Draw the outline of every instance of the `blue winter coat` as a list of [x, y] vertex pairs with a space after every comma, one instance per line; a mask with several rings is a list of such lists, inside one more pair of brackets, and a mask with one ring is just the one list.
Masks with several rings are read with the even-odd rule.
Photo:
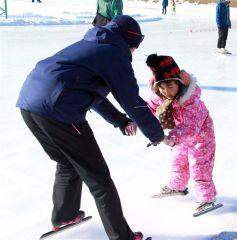
[[228, 6], [222, 2], [224, 1], [222, 0], [220, 0], [218, 4], [217, 3], [216, 12], [216, 21], [218, 28], [227, 27], [231, 27], [230, 15], [229, 10], [229, 6]]
[[168, 5], [168, 0], [163, 0], [162, 2], [162, 6], [165, 7], [169, 6]]
[[27, 77], [22, 87], [17, 103], [17, 107], [45, 116], [52, 119], [68, 123], [82, 123], [86, 121], [86, 113], [89, 109], [93, 109], [104, 117], [105, 119], [116, 127], [122, 126], [127, 120], [124, 114], [120, 113], [109, 101], [106, 97], [111, 92], [113, 96], [133, 121], [135, 121], [143, 133], [147, 137], [152, 141], [162, 140], [164, 135], [162, 128], [155, 117], [147, 107], [137, 107], [147, 105], [139, 95], [139, 90], [131, 63], [131, 54], [128, 46], [121, 36], [118, 27], [115, 23], [111, 22], [104, 27], [92, 28], [87, 32], [82, 40], [67, 47], [50, 57], [38, 62], [35, 67]]

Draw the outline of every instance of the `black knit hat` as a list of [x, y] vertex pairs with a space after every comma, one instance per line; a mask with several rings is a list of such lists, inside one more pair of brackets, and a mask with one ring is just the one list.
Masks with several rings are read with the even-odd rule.
[[146, 62], [147, 64], [155, 74], [156, 78], [156, 82], [158, 82], [168, 80], [177, 80], [182, 82], [180, 78], [180, 72], [181, 72], [178, 66], [174, 60], [171, 56], [165, 56], [154, 54], [152, 54], [148, 56]]
[[121, 32], [122, 36], [129, 46], [132, 47], [138, 48], [141, 42], [143, 41], [144, 35], [142, 35], [140, 27], [137, 21], [131, 17], [127, 15], [116, 15], [112, 20], [112, 22], [115, 22], [118, 26]]

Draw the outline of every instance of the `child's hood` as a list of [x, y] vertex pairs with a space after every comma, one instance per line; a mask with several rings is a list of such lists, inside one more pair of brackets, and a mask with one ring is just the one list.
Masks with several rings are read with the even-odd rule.
[[199, 86], [197, 84], [197, 80], [195, 76], [191, 74], [189, 74], [190, 78], [190, 82], [188, 86], [184, 86], [181, 92], [181, 94], [179, 98], [177, 100], [180, 105], [183, 105], [186, 101], [190, 100], [190, 99], [195, 97], [200, 98], [201, 94], [201, 90]]

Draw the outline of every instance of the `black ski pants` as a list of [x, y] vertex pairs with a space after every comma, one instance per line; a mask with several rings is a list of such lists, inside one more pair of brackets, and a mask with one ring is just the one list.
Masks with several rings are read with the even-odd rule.
[[222, 28], [218, 28], [218, 35], [217, 48], [224, 48], [226, 47], [226, 43], [228, 35], [228, 27], [220, 27]]
[[163, 6], [162, 9], [162, 14], [166, 14], [167, 10], [167, 6]]
[[124, 218], [120, 201], [116, 188], [111, 178], [109, 170], [96, 141], [93, 133], [88, 123], [78, 124], [68, 124], [61, 122], [52, 120], [21, 109], [22, 116], [26, 124], [51, 159], [57, 162], [54, 186], [53, 191], [53, 202], [54, 206], [52, 214], [52, 224], [69, 221], [75, 218], [80, 207], [82, 185], [82, 181], [87, 185], [94, 198], [105, 230], [110, 240], [134, 240], [134, 235]]

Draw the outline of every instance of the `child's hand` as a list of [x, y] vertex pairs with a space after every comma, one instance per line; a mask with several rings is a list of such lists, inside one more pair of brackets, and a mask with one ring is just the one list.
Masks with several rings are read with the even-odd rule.
[[173, 140], [168, 138], [169, 137], [165, 136], [163, 142], [168, 146], [173, 147], [175, 144]]

